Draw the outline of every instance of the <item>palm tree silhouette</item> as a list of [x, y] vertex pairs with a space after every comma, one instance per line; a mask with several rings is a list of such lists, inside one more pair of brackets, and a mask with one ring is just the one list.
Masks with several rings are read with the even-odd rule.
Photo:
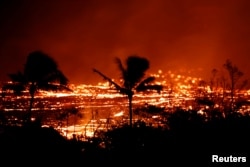
[[29, 90], [30, 98], [29, 108], [28, 110], [27, 121], [30, 122], [31, 120], [31, 113], [34, 101], [35, 95], [36, 92], [40, 90], [52, 91], [61, 90], [67, 90], [72, 91], [68, 88], [67, 83], [68, 85], [68, 80], [64, 74], [58, 69], [58, 66], [56, 62], [53, 58], [41, 51], [32, 51], [27, 57], [23, 73], [19, 71], [19, 72], [13, 74], [9, 74], [10, 80], [11, 78], [12, 83], [6, 84], [3, 88], [4, 90], [9, 89], [13, 90], [17, 95], [21, 95], [22, 92], [27, 89]]
[[129, 111], [129, 118], [131, 128], [132, 126], [132, 101], [135, 90], [137, 92], [149, 90], [156, 90], [159, 92], [162, 90], [163, 86], [161, 85], [153, 84], [149, 84], [152, 83], [155, 79], [155, 77], [150, 76], [144, 79], [145, 75], [145, 71], [149, 69], [149, 62], [146, 58], [140, 57], [136, 55], [130, 55], [126, 60], [126, 67], [124, 67], [121, 61], [121, 59], [117, 58], [115, 59], [120, 71], [121, 71], [122, 77], [123, 82], [121, 86], [113, 81], [113, 80], [102, 73], [98, 70], [94, 68], [93, 71], [97, 73], [110, 83], [115, 86], [116, 90], [117, 90], [122, 94], [126, 95], [128, 97]]

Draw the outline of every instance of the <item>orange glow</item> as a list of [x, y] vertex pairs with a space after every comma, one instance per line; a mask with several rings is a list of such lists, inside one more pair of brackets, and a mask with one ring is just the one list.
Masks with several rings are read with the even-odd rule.
[[[69, 93], [61, 92], [50, 92], [42, 91], [37, 93], [34, 103], [33, 111], [41, 111], [39, 110], [54, 112], [52, 111], [58, 112], [68, 108], [77, 108], [84, 116], [83, 118], [79, 118], [75, 115], [69, 116], [69, 125], [65, 124], [58, 126], [58, 120], [50, 120], [44, 123], [44, 126], [53, 126], [64, 135], [70, 139], [74, 134], [83, 138], [92, 137], [98, 130], [106, 130], [112, 125], [117, 126], [121, 123], [127, 122], [128, 112], [128, 102], [127, 97], [119, 93], [115, 90], [106, 82], [100, 83], [96, 85], [76, 84], [71, 84], [70, 88], [74, 91]], [[195, 89], [201, 89], [210, 93], [212, 93], [209, 86], [200, 87], [198, 82], [203, 79], [195, 77], [176, 74], [170, 71], [166, 73], [162, 72], [158, 73], [159, 77], [157, 83], [163, 85], [165, 89], [160, 93], [148, 91], [140, 93], [134, 93], [133, 102], [134, 107], [140, 107], [146, 104], [160, 107], [164, 107], [170, 110], [176, 107], [182, 107], [183, 109], [190, 110], [194, 109], [194, 106], [189, 103], [194, 101], [198, 91]], [[17, 104], [16, 108], [8, 107], [2, 109], [5, 111], [26, 111], [28, 100], [30, 97], [27, 91], [25, 95], [19, 97], [8, 95], [4, 98], [12, 103], [16, 102]], [[250, 90], [242, 91], [242, 95], [246, 96], [250, 96]], [[204, 114], [204, 109], [208, 109], [208, 106], [205, 106], [199, 110], [199, 114]], [[249, 106], [243, 106], [245, 111], [250, 111]], [[155, 115], [151, 117], [156, 120], [160, 115]], [[167, 80], [160, 76], [164, 76], [167, 78], [171, 78], [171, 80]], [[217, 88], [217, 93], [221, 93], [221, 89]], [[17, 122], [19, 118], [10, 118]], [[219, 107], [217, 103], [214, 107]], [[243, 113], [243, 110], [239, 111]]]
[[114, 117], [119, 117], [124, 115], [124, 112], [122, 110], [121, 112], [117, 112], [119, 113], [114, 114]]
[[69, 79], [71, 83], [78, 84], [95, 84], [101, 80], [90, 71], [94, 67], [104, 70], [102, 72], [113, 78], [118, 78], [120, 74], [114, 61], [117, 56], [123, 59], [132, 54], [136, 54], [148, 58], [150, 62], [150, 72], [154, 72], [160, 68], [163, 71], [181, 71], [187, 74], [191, 73], [199, 77], [207, 77], [212, 68], [221, 67], [221, 64], [228, 58], [240, 66], [243, 71], [250, 71], [248, 64], [249, 55], [250, 31], [249, 11], [247, 7], [249, 2], [244, 0], [230, 1], [226, 0], [212, 1], [199, 1], [195, 0], [191, 1], [184, 0], [172, 1], [169, 0], [121, 1], [112, 0], [106, 3], [87, 1], [69, 1], [61, 3], [52, 1], [48, 2], [39, 0], [27, 3], [23, 2], [22, 7], [18, 8], [10, 3], [1, 2], [0, 9], [1, 24], [0, 31], [1, 40], [0, 51], [1, 58], [0, 65], [0, 80], [4, 81], [8, 80], [8, 74], [22, 69], [27, 54], [35, 49], [41, 49], [56, 59], [60, 67]]

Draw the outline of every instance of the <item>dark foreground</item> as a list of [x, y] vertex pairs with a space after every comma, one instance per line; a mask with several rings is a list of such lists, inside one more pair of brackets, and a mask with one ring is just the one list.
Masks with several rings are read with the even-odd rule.
[[[60, 166], [89, 166], [100, 165], [104, 166], [108, 165], [117, 166], [131, 165], [164, 166], [171, 166], [175, 167], [182, 166], [186, 167], [192, 165], [197, 165], [206, 167], [239, 166], [250, 166], [250, 139], [249, 135], [250, 131], [250, 120], [249, 116], [234, 116], [222, 119], [215, 119], [205, 122], [201, 120], [182, 116], [182, 117], [169, 120], [171, 129], [147, 127], [142, 123], [136, 124], [133, 128], [126, 126], [108, 132], [97, 138], [94, 138], [87, 142], [72, 140], [67, 140], [52, 128], [41, 128], [36, 126], [18, 127], [2, 127], [0, 130], [0, 166], [54, 166], [52, 165]], [[212, 162], [212, 155], [217, 155], [221, 157], [231, 157], [231, 161], [240, 161], [244, 156], [247, 162]]]

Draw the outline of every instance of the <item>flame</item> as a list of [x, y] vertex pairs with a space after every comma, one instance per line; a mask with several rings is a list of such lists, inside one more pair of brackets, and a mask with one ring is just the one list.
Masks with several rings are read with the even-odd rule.
[[[87, 85], [83, 84], [75, 85], [73, 84], [69, 87], [74, 91], [69, 93], [61, 92], [52, 92], [42, 91], [37, 95], [43, 99], [35, 102], [33, 110], [37, 111], [42, 108], [36, 107], [39, 103], [43, 106], [42, 110], [61, 110], [66, 107], [71, 106], [76, 106], [80, 108], [84, 108], [83, 114], [87, 117], [81, 118], [84, 122], [80, 122], [79, 124], [66, 126], [58, 128], [64, 136], [71, 138], [74, 134], [78, 136], [92, 137], [97, 129], [101, 130], [105, 130], [105, 126], [100, 125], [107, 125], [107, 118], [110, 118], [110, 113], [114, 113], [111, 118], [113, 119], [124, 116], [128, 105], [126, 97], [116, 91], [111, 89], [109, 82], [101, 82], [96, 85]], [[158, 70], [157, 74], [152, 74], [158, 77], [156, 83], [164, 86], [162, 93], [150, 92], [134, 93], [133, 104], [138, 106], [146, 103], [152, 105], [159, 106], [163, 106], [167, 108], [172, 108], [175, 106], [181, 106], [192, 111], [193, 106], [184, 102], [195, 100], [195, 91], [193, 87], [200, 88], [198, 84], [201, 78], [192, 77], [173, 73], [171, 70], [164, 74], [162, 70]], [[11, 98], [11, 102], [16, 100], [18, 103], [18, 108], [4, 108], [4, 111], [23, 110], [27, 109], [27, 104], [22, 104], [18, 101], [24, 98], [30, 98], [26, 94], [25, 96], [19, 97], [7, 96], [7, 98]], [[91, 120], [90, 124], [86, 124], [86, 120], [94, 119], [90, 115], [93, 109], [100, 110], [101, 114], [96, 116], [95, 120]], [[205, 86], [201, 88], [210, 93], [212, 92], [209, 86]], [[52, 105], [46, 97], [56, 97]], [[244, 92], [245, 97], [250, 95], [250, 90]], [[201, 109], [198, 113], [204, 113]], [[159, 116], [154, 116], [151, 118], [156, 118]], [[69, 97], [72, 99], [65, 99]], [[219, 107], [217, 104], [215, 107]]]
[[114, 117], [119, 117], [124, 115], [124, 112], [122, 110], [121, 112], [117, 112], [119, 113], [114, 114]]

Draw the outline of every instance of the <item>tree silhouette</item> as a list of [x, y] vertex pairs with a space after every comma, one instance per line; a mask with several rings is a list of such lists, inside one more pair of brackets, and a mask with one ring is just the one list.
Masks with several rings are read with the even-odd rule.
[[223, 65], [226, 70], [228, 71], [230, 82], [230, 96], [231, 100], [230, 107], [233, 111], [234, 107], [234, 100], [235, 94], [236, 84], [241, 77], [243, 76], [243, 72], [241, 72], [237, 66], [232, 64], [233, 63], [229, 60], [226, 60], [226, 63]]
[[236, 97], [237, 93], [239, 93], [243, 90], [248, 86], [248, 80], [244, 80], [241, 82], [239, 82], [242, 77], [244, 74], [237, 66], [233, 64], [231, 60], [227, 59], [223, 65], [223, 69], [224, 68], [227, 75], [224, 74], [224, 71], [220, 71], [220, 74], [217, 69], [213, 69], [212, 71], [212, 75], [209, 86], [211, 91], [210, 95], [212, 95], [209, 97], [217, 106], [218, 104], [219, 108], [223, 109], [223, 112], [229, 114], [236, 109], [239, 109], [243, 104], [247, 104], [245, 99], [244, 101], [241, 96], [240, 97], [240, 93], [237, 99]]
[[110, 78], [105, 75], [96, 69], [93, 69], [93, 71], [100, 75], [106, 80], [110, 83], [115, 86], [116, 90], [117, 90], [122, 94], [126, 95], [128, 99], [129, 109], [129, 118], [131, 128], [132, 126], [132, 101], [135, 90], [137, 92], [149, 90], [156, 90], [159, 92], [162, 90], [163, 86], [161, 85], [153, 84], [149, 84], [152, 83], [155, 79], [155, 77], [150, 76], [144, 79], [145, 75], [145, 71], [149, 69], [149, 62], [146, 58], [140, 57], [136, 55], [130, 55], [126, 60], [126, 67], [124, 67], [121, 61], [121, 59], [117, 58], [115, 59], [119, 69], [121, 72], [122, 76], [121, 76], [123, 81], [122, 86], [116, 83]]
[[29, 123], [31, 120], [31, 113], [34, 101], [35, 95], [36, 92], [40, 90], [52, 91], [63, 90], [70, 90], [67, 85], [68, 84], [68, 80], [64, 74], [58, 69], [58, 66], [56, 62], [53, 58], [41, 51], [32, 51], [27, 57], [26, 62], [24, 66], [24, 71], [22, 72], [18, 72], [13, 74], [9, 74], [9, 76], [12, 82], [12, 83], [5, 84], [3, 88], [4, 90], [9, 89], [13, 90], [17, 95], [21, 95], [22, 92], [27, 89], [29, 90], [30, 98], [30, 102], [28, 111], [27, 120]]

